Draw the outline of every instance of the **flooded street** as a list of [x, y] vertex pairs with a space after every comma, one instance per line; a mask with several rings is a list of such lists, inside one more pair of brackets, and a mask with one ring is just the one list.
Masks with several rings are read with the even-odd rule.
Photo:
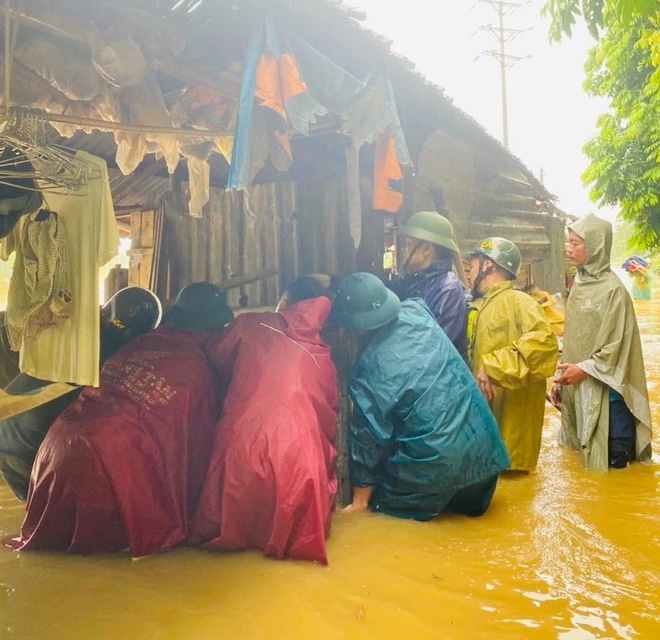
[[[594, 638], [656, 638], [660, 620], [660, 519], [657, 499], [660, 476], [660, 302], [636, 303], [644, 345], [654, 428], [654, 464], [601, 474], [584, 472], [578, 455], [556, 444], [559, 416], [548, 404], [541, 459], [535, 475], [501, 479], [490, 510], [480, 519], [446, 514], [427, 524], [368, 514], [334, 515], [328, 568], [302, 562], [268, 560], [256, 553], [213, 555], [188, 548], [134, 562], [124, 555], [81, 557], [0, 549], [0, 638], [15, 640], [215, 640], [219, 638], [301, 638], [326, 639], [363, 638], [559, 638], [563, 640]], [[2, 484], [0, 488], [0, 537], [18, 533], [24, 508]]]

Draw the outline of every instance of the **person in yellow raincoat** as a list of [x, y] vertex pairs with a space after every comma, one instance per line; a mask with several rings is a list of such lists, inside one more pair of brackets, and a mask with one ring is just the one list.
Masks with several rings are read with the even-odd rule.
[[520, 252], [514, 243], [503, 238], [492, 237], [483, 241], [469, 253], [470, 265], [469, 279], [474, 300], [470, 303], [471, 311], [468, 322], [469, 351], [470, 365], [477, 382], [495, 417], [511, 459], [510, 471], [530, 472], [535, 469], [540, 450], [546, 395], [546, 379], [554, 374], [558, 351], [555, 335], [540, 305], [530, 296], [513, 288], [521, 260]]

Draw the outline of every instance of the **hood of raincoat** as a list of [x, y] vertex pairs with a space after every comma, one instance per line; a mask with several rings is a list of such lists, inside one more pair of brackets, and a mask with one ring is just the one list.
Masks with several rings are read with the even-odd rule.
[[307, 342], [317, 343], [320, 341], [319, 332], [325, 323], [330, 313], [331, 307], [331, 301], [326, 297], [322, 296], [297, 302], [287, 307], [278, 313], [284, 318], [286, 325], [286, 333], [291, 339]]
[[585, 242], [587, 253], [587, 259], [579, 269], [594, 277], [610, 269], [610, 255], [612, 243], [612, 227], [611, 223], [592, 214], [587, 215], [568, 227]]

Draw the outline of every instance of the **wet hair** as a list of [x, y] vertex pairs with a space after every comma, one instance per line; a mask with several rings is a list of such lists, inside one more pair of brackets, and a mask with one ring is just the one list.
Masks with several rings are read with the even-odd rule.
[[333, 301], [336, 294], [341, 277], [335, 275], [329, 276], [322, 274], [310, 274], [299, 277], [286, 288], [287, 302], [291, 304], [308, 299], [324, 296]]

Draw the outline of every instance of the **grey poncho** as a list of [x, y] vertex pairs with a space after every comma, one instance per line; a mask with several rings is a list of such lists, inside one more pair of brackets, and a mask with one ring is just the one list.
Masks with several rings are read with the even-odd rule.
[[567, 301], [562, 362], [576, 364], [590, 376], [576, 386], [564, 386], [561, 393], [562, 403], [562, 426], [559, 438], [561, 444], [582, 452], [585, 468], [608, 470], [609, 398], [610, 388], [621, 394], [636, 420], [636, 451], [638, 460], [650, 459], [651, 455], [651, 419], [639, 331], [631, 298], [622, 283], [610, 270], [610, 253], [612, 238], [612, 225], [608, 222], [590, 214], [568, 227], [585, 241], [587, 252], [586, 262], [580, 267]]

